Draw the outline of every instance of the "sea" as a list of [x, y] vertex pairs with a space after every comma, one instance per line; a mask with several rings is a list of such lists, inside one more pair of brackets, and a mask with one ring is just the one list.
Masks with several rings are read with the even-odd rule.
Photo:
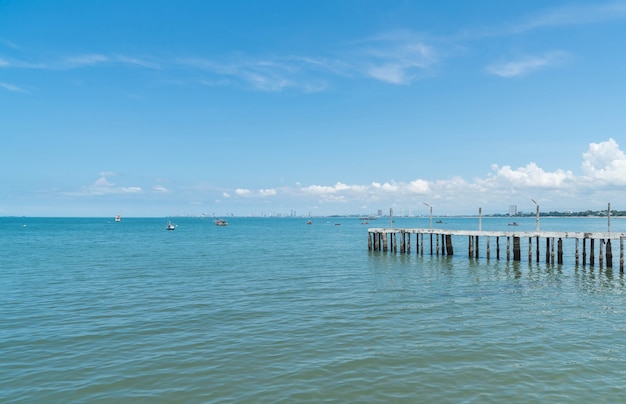
[[[483, 245], [478, 258], [469, 258], [467, 237], [453, 239], [454, 255], [419, 254], [415, 244], [409, 254], [368, 250], [368, 227], [428, 228], [429, 217], [380, 218], [363, 225], [360, 218], [338, 217], [307, 217], [228, 217], [228, 226], [216, 226], [210, 217], [155, 218], [52, 218], [0, 217], [0, 403], [462, 403], [605, 403], [626, 401], [626, 279], [619, 269], [619, 242], [613, 244], [613, 268], [599, 264], [576, 264], [573, 243], [564, 240], [564, 264], [527, 260], [524, 241], [521, 262], [507, 261], [504, 252], [497, 261], [493, 239], [489, 260]], [[608, 231], [608, 218], [541, 218], [540, 225], [544, 231]], [[510, 231], [510, 218], [444, 218], [432, 226], [448, 229]], [[516, 231], [535, 231], [535, 217], [517, 219]], [[626, 232], [626, 218], [610, 218], [611, 232]], [[174, 231], [165, 230], [169, 219], [176, 226]]]

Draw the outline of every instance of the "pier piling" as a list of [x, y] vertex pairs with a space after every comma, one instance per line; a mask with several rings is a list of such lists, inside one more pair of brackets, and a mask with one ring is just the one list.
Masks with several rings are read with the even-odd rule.
[[453, 256], [454, 252], [453, 242], [455, 237], [466, 236], [468, 240], [468, 258], [473, 259], [480, 259], [480, 237], [484, 237], [485, 257], [491, 260], [491, 239], [495, 237], [496, 259], [500, 261], [500, 237], [506, 237], [506, 260], [511, 261], [511, 246], [514, 261], [521, 261], [522, 253], [521, 239], [528, 239], [528, 250], [524, 251], [530, 264], [533, 260], [533, 251], [537, 263], [540, 263], [541, 238], [545, 239], [545, 263], [551, 265], [564, 263], [565, 250], [564, 246], [565, 240], [573, 239], [573, 246], [569, 251], [573, 250], [575, 265], [589, 266], [593, 267], [596, 263], [596, 240], [599, 240], [598, 252], [599, 266], [609, 268], [613, 268], [612, 240], [620, 240], [620, 255], [619, 262], [620, 272], [624, 273], [624, 241], [626, 234], [622, 233], [593, 232], [518, 232], [476, 231], [412, 228], [399, 229], [395, 228], [370, 228], [368, 232], [368, 250], [406, 254], [411, 254], [411, 235], [415, 234], [415, 245], [417, 254], [423, 255], [426, 234], [430, 239], [430, 255]]

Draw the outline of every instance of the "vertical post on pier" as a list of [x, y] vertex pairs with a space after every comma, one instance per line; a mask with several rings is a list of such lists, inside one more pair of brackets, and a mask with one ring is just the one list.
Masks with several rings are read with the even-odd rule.
[[607, 268], [611, 268], [613, 267], [612, 262], [612, 253], [611, 240], [609, 239], [607, 239], [606, 246], [606, 266]]
[[550, 238], [548, 237], [546, 237], [546, 253], [545, 258], [546, 264], [549, 264], [550, 262]]
[[499, 241], [500, 237], [496, 236], [496, 259], [499, 260], [500, 260], [500, 243]]
[[520, 238], [514, 235], [513, 240], [513, 260], [516, 261], [520, 261], [521, 259], [520, 242]]
[[473, 258], [474, 250], [473, 240], [473, 236], [469, 234], [468, 239], [468, 254], [470, 259]]
[[586, 266], [587, 251], [586, 246], [586, 237], [584, 237], [583, 239], [583, 243], [582, 250], [583, 248], [582, 257], [582, 265], [585, 266]]
[[603, 253], [604, 239], [600, 239], [599, 254], [599, 265], [601, 269], [603, 266], [603, 262], [604, 258]]
[[422, 255], [423, 257], [424, 251], [424, 233], [421, 233], [421, 240], [420, 255]]
[[439, 234], [437, 234], [435, 235], [436, 241], [436, 255], [439, 256]]
[[528, 242], [529, 247], [528, 248], [528, 260], [530, 264], [532, 261], [532, 237], [529, 237]]
[[559, 264], [563, 264], [563, 253], [562, 242], [562, 238], [559, 237], [558, 241], [557, 256], [557, 263]]
[[410, 254], [411, 246], [411, 233], [408, 233], [407, 250], [407, 254]]
[[590, 261], [589, 259], [590, 266], [592, 266], [593, 267], [595, 263], [594, 250], [594, 244], [595, 239], [591, 238], [590, 241]]
[[374, 249], [375, 251], [379, 251], [380, 247], [380, 233], [376, 232], [373, 234], [374, 238]]
[[491, 259], [490, 258], [490, 236], [486, 236], [486, 248], [487, 260]]
[[575, 240], [575, 263], [577, 267], [579, 264], [579, 240], [577, 237]]
[[372, 245], [372, 233], [368, 232], [368, 250], [371, 251], [373, 246]]
[[540, 237], [538, 234], [536, 237], [536, 262], [539, 263], [540, 261]]
[[477, 234], [475, 237], [475, 258], [479, 258], [479, 237]]
[[446, 235], [446, 243], [447, 255], [453, 256], [453, 248], [452, 239], [452, 235]]
[[382, 236], [383, 238], [383, 251], [386, 252], [388, 251], [387, 234], [386, 232], [383, 232]]
[[510, 238], [511, 237], [507, 236], [507, 242], [506, 251], [507, 261], [510, 261]]
[[552, 237], [551, 244], [551, 264], [554, 265], [555, 260], [554, 243], [555, 245], [554, 237]]
[[619, 239], [619, 271], [624, 274], [624, 236], [620, 236]]

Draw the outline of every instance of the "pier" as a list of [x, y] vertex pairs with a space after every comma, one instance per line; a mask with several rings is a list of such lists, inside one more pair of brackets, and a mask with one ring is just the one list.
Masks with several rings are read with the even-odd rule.
[[[410, 254], [413, 242], [417, 254], [424, 255], [425, 251], [431, 255], [453, 256], [454, 252], [453, 240], [458, 243], [458, 239], [465, 238], [468, 258], [503, 259], [517, 261], [540, 262], [544, 259], [547, 264], [563, 264], [564, 242], [574, 243], [574, 256], [576, 265], [595, 266], [597, 262], [600, 267], [613, 268], [613, 245], [619, 242], [619, 272], [624, 273], [624, 245], [625, 233], [603, 232], [536, 232], [450, 230], [423, 228], [369, 228], [368, 233], [368, 250], [377, 251]], [[481, 256], [481, 246], [486, 250]]]

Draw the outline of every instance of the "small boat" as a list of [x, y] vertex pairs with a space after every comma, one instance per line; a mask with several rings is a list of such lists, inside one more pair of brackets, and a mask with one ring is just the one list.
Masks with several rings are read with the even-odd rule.
[[513, 223], [508, 223], [508, 226], [518, 226], [518, 223], [516, 222], [511, 222]]
[[227, 226], [228, 224], [226, 220], [220, 219], [216, 219], [215, 222], [216, 225], [219, 226]]
[[364, 221], [363, 221], [360, 223], [365, 225], [370, 223], [366, 220]]
[[115, 220], [115, 222], [121, 222], [121, 215], [116, 215]]
[[170, 222], [169, 221], [166, 227], [166, 230], [175, 230], [175, 225]]
[[434, 223], [441, 224], [444, 222], [442, 220], [438, 220]]
[[312, 223], [311, 219], [310, 221], [309, 219], [306, 223], [306, 224], [311, 225]]

